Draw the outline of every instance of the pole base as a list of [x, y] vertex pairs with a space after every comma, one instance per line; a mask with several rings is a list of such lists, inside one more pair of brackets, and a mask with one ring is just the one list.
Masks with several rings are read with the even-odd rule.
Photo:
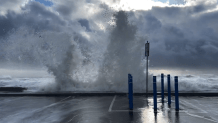
[[154, 112], [157, 112], [157, 109], [154, 109]]

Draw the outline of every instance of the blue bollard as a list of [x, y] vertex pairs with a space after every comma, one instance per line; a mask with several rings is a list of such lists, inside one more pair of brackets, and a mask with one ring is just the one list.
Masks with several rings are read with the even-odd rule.
[[156, 83], [156, 76], [153, 76], [153, 97], [154, 107], [154, 111], [157, 111], [157, 96]]
[[128, 74], [128, 80], [129, 92], [129, 96], [128, 94], [129, 100], [129, 109], [132, 110], [133, 110], [133, 86], [132, 75], [130, 74]]
[[162, 104], [164, 101], [164, 74], [161, 74], [161, 90], [162, 94], [161, 92], [162, 100]]
[[167, 75], [168, 85], [168, 105], [171, 105], [171, 89], [170, 78], [170, 74]]
[[176, 109], [175, 107], [176, 111], [179, 111], [179, 100], [178, 87], [178, 76], [175, 76], [175, 105]]
[[133, 110], [133, 88], [132, 90], [133, 86], [133, 83], [130, 83], [130, 94], [129, 105], [129, 109], [132, 110]]

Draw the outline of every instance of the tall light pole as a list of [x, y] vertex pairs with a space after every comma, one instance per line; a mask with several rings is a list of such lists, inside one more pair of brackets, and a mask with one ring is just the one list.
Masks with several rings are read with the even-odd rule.
[[150, 45], [147, 40], [147, 43], [145, 45], [145, 56], [147, 57], [146, 70], [146, 95], [148, 98], [148, 63], [149, 49], [149, 45]]

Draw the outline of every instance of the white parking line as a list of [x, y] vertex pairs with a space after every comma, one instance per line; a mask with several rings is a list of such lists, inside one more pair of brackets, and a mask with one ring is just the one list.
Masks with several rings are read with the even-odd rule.
[[[194, 114], [191, 113], [205, 113], [205, 114], [209, 112], [202, 110], [204, 109], [199, 108], [196, 106], [186, 101], [185, 102], [183, 98], [182, 102], [180, 99], [180, 103], [185, 104], [183, 105], [187, 104], [191, 105], [189, 106], [195, 107], [195, 108], [200, 110], [201, 111], [203, 112], [189, 112], [188, 110], [184, 111], [187, 115], [194, 117], [199, 118], [213, 122], [218, 123], [217, 121], [212, 119], [206, 118], [203, 116], [201, 116]], [[200, 104], [200, 103], [199, 102], [199, 104]]]
[[116, 98], [116, 95], [115, 95], [110, 105], [108, 112], [131, 112], [129, 111], [134, 112], [141, 112], [138, 110], [112, 110], [112, 108]]
[[[44, 106], [44, 107], [33, 110], [31, 112], [29, 111], [24, 111], [27, 112], [32, 113], [37, 112], [41, 110], [43, 110], [47, 108], [51, 107], [59, 103], [63, 103], [61, 102], [71, 97], [70, 95], [69, 97], [67, 97], [55, 103], [49, 104], [51, 105]], [[18, 112], [18, 113], [6, 116], [5, 118], [12, 117], [16, 116], [20, 114], [23, 114], [25, 112]]]
[[201, 110], [199, 111], [203, 111], [200, 113], [209, 113], [196, 106], [186, 101], [182, 100], [181, 103], [182, 101], [185, 102], [187, 104], [188, 104], [193, 107], [196, 107], [194, 108]]
[[116, 98], [116, 95], [115, 95], [110, 105], [108, 112], [140, 112], [140, 110], [112, 110], [112, 108]]
[[99, 113], [99, 111], [89, 111], [79, 114], [75, 115], [67, 122], [65, 123], [71, 123], [69, 122], [73, 121], [74, 118], [79, 116], [82, 115], [89, 113], [97, 113], [95, 112]]
[[110, 105], [108, 112], [111, 112], [112, 108], [113, 105], [116, 98], [116, 95], [115, 95]]
[[202, 116], [196, 115], [190, 113], [189, 114], [187, 110], [185, 113], [190, 116], [200, 118], [213, 122], [218, 123], [216, 120], [209, 119]]
[[69, 98], [71, 98], [71, 96], [70, 96], [68, 97], [67, 97], [55, 103], [53, 103], [47, 106], [45, 106], [39, 109], [33, 110], [35, 111], [44, 109], [55, 105], [62, 102], [63, 101], [64, 101]]

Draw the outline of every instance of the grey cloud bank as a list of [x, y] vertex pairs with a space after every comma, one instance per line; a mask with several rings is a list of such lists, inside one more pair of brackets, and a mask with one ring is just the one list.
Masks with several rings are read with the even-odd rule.
[[182, 7], [154, 7], [149, 11], [140, 11], [132, 13], [130, 17], [133, 22], [137, 25], [139, 25], [138, 28], [140, 35], [147, 35], [148, 39], [151, 43], [151, 60], [150, 64], [157, 68], [173, 68], [196, 69], [217, 69], [217, 58], [218, 52], [217, 41], [218, 37], [217, 32], [217, 28], [218, 26], [216, 21], [218, 16], [218, 11], [204, 12], [213, 9], [218, 5], [216, 4], [211, 4], [207, 5], [203, 4], [199, 4], [201, 5]]

